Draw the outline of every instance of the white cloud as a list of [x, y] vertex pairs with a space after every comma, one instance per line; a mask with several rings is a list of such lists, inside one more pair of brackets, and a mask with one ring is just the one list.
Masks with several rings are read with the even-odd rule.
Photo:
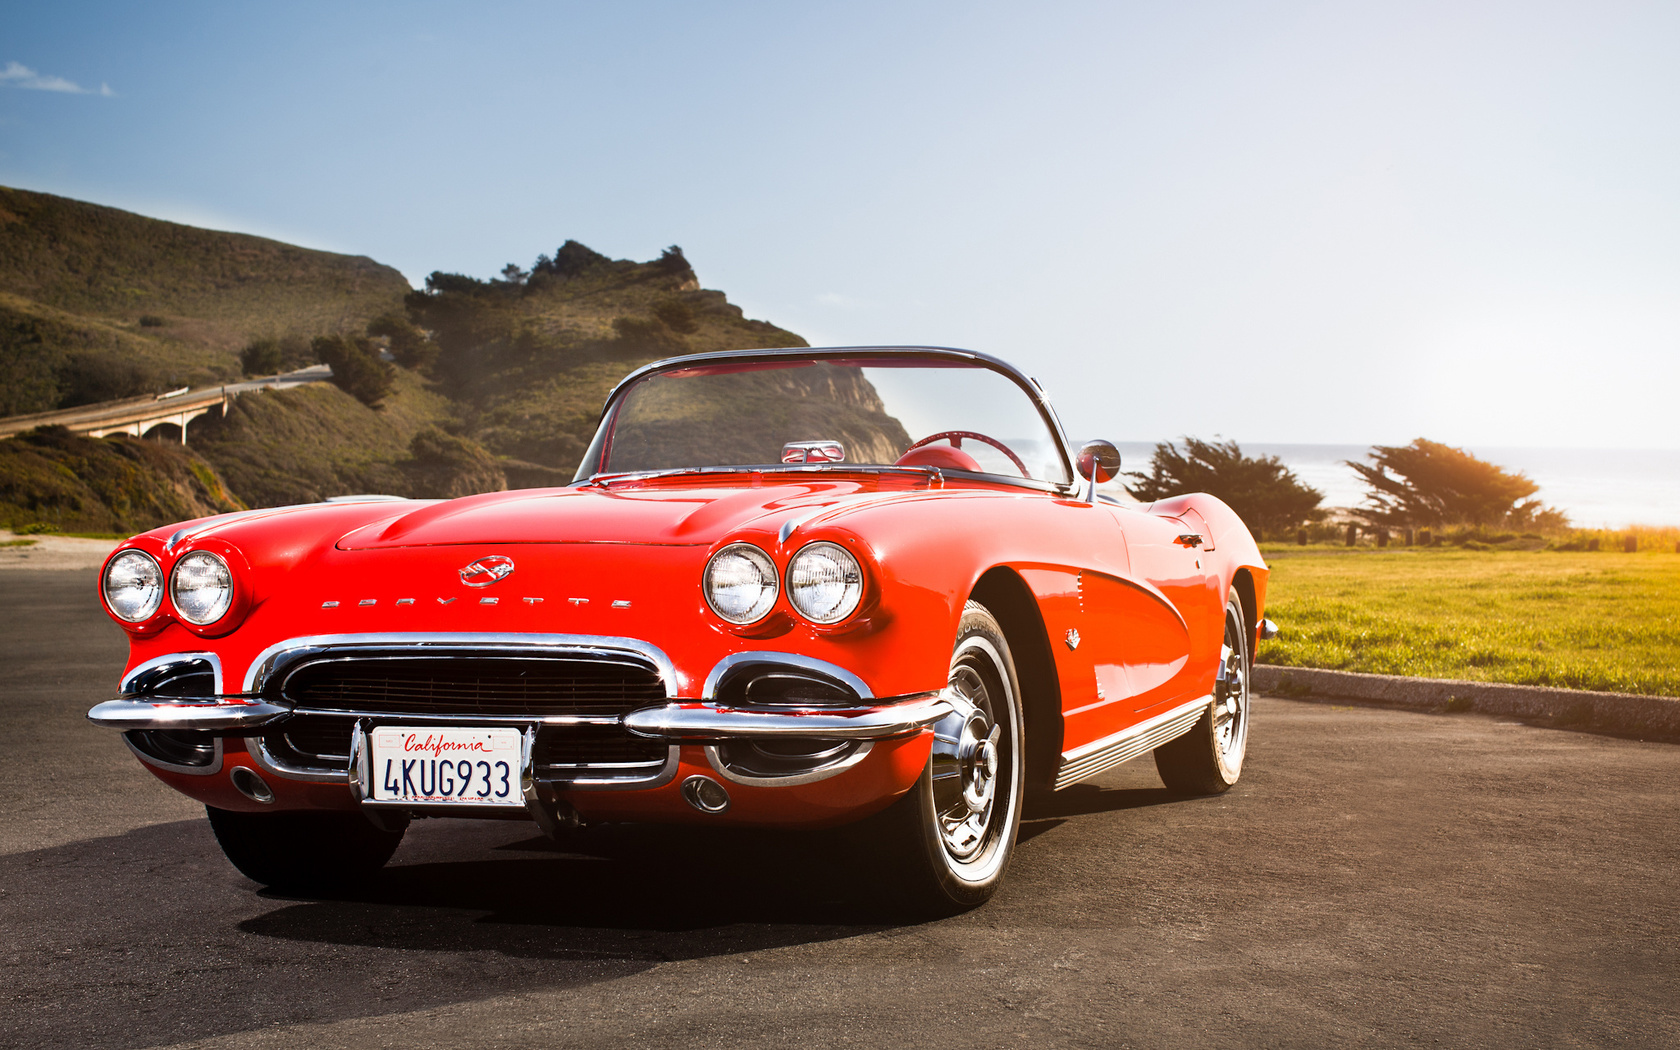
[[83, 87], [73, 81], [58, 76], [44, 75], [16, 61], [9, 61], [0, 72], [0, 84], [26, 89], [73, 94], [97, 94], [107, 97], [114, 97], [114, 93], [107, 84], [102, 83], [97, 91]]

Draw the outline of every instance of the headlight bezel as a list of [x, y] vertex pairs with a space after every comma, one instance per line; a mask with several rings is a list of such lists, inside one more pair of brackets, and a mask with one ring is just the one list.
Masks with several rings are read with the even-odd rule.
[[[861, 559], [842, 544], [831, 540], [818, 540], [802, 546], [789, 560], [784, 588], [790, 606], [800, 617], [817, 626], [829, 627], [843, 622], [851, 617], [863, 606], [867, 587], [865, 570]], [[808, 557], [827, 556], [842, 568], [842, 598], [829, 612], [820, 614], [807, 609], [798, 596], [796, 580], [801, 560]], [[827, 554], [831, 551], [837, 553], [838, 558]]]
[[[168, 594], [171, 607], [176, 617], [183, 623], [195, 628], [210, 628], [225, 620], [234, 609], [238, 587], [234, 571], [227, 558], [213, 551], [200, 548], [189, 552], [176, 560], [169, 573]], [[190, 613], [178, 595], [182, 570], [197, 559], [207, 559], [217, 565], [226, 582], [217, 603], [209, 607], [212, 614], [200, 617]]]
[[[745, 542], [733, 542], [722, 547], [709, 558], [702, 573], [701, 588], [703, 598], [711, 612], [732, 626], [748, 626], [761, 622], [772, 613], [780, 601], [782, 589], [780, 569], [768, 553], [754, 544]], [[715, 593], [715, 574], [723, 560], [730, 556], [742, 557], [759, 569], [761, 575], [760, 596], [744, 613], [732, 614], [721, 608]], [[762, 582], [762, 577], [767, 571], [768, 587]]]
[[[121, 623], [127, 626], [138, 627], [154, 619], [162, 608], [169, 588], [168, 576], [163, 570], [157, 559], [145, 551], [133, 547], [115, 554], [108, 560], [101, 573], [101, 596], [108, 612]], [[111, 573], [119, 563], [134, 558], [140, 559], [149, 566], [156, 579], [156, 592], [144, 614], [136, 617], [125, 616], [111, 597]]]

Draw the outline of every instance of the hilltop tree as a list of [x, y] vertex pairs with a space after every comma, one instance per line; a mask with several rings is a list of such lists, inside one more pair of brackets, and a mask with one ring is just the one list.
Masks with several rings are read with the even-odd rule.
[[312, 344], [318, 360], [332, 368], [332, 383], [370, 407], [376, 407], [390, 393], [393, 383], [393, 367], [379, 358], [377, 351], [368, 339], [360, 337], [320, 336]]
[[696, 278], [691, 265], [684, 255], [680, 246], [673, 244], [662, 251], [661, 256], [654, 263], [664, 273], [686, 280]]
[[1561, 512], [1530, 499], [1539, 486], [1521, 472], [1510, 472], [1460, 449], [1419, 437], [1407, 446], [1374, 446], [1367, 457], [1372, 463], [1346, 462], [1368, 484], [1367, 506], [1357, 512], [1370, 523], [1384, 526], [1507, 525], [1518, 527], [1560, 525], [1567, 520]]
[[607, 257], [574, 240], [569, 239], [556, 251], [552, 260], [546, 255], [540, 255], [532, 268], [532, 274], [545, 274], [563, 278], [575, 276], [610, 261]]
[[1319, 507], [1323, 493], [1303, 483], [1275, 457], [1251, 457], [1244, 455], [1236, 441], [1211, 442], [1185, 436], [1182, 453], [1174, 442], [1158, 443], [1152, 455], [1150, 473], [1126, 472], [1138, 482], [1124, 486], [1135, 499], [1152, 501], [1196, 490], [1212, 494], [1227, 503], [1256, 535], [1277, 535], [1324, 516]]

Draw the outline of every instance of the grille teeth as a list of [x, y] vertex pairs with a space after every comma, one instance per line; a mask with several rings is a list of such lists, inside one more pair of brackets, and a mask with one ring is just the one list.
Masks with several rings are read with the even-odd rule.
[[666, 699], [664, 686], [656, 671], [642, 664], [602, 661], [457, 657], [339, 660], [323, 661], [306, 665], [289, 674], [282, 685], [281, 696], [301, 708], [386, 712], [521, 715], [576, 714], [583, 715], [620, 715], [634, 708]]

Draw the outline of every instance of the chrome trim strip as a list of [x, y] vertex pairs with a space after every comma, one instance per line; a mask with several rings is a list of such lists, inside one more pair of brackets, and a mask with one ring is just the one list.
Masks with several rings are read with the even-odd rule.
[[499, 632], [418, 632], [316, 635], [293, 638], [271, 646], [252, 660], [244, 678], [244, 692], [257, 694], [275, 673], [295, 660], [336, 649], [425, 648], [463, 648], [485, 653], [502, 652], [551, 652], [556, 655], [633, 654], [653, 664], [665, 686], [667, 696], [676, 697], [680, 685], [675, 665], [662, 650], [642, 640], [624, 637], [559, 634], [530, 634]]
[[86, 718], [95, 725], [122, 730], [173, 729], [228, 730], [254, 728], [290, 716], [291, 708], [260, 701], [245, 702], [239, 701], [208, 702], [173, 699], [169, 702], [153, 702], [119, 698], [100, 703], [89, 710]]
[[1054, 784], [1054, 790], [1060, 790], [1139, 756], [1191, 730], [1213, 701], [1211, 694], [1184, 704], [1106, 737], [1064, 753]]
[[750, 786], [785, 787], [805, 785], [827, 779], [846, 771], [861, 762], [873, 749], [873, 740], [864, 740], [858, 747], [845, 757], [802, 773], [784, 776], [759, 776], [732, 770], [725, 761], [718, 745], [705, 745], [704, 750], [708, 761], [716, 772], [725, 779], [733, 783]]
[[194, 651], [169, 654], [148, 660], [137, 665], [124, 674], [119, 687], [119, 693], [129, 694], [131, 685], [134, 679], [150, 671], [170, 665], [201, 660], [209, 663], [212, 669], [214, 682], [212, 693], [221, 696], [223, 679], [221, 659], [217, 653], [206, 651]]
[[213, 757], [211, 764], [203, 766], [188, 766], [164, 761], [149, 755], [135, 746], [125, 732], [121, 738], [130, 751], [145, 764], [171, 772], [192, 775], [211, 775], [221, 772], [223, 765], [223, 743], [220, 737], [212, 737]]
[[346, 775], [352, 798], [359, 803], [373, 800], [372, 773], [366, 723], [362, 719], [353, 723]]
[[258, 770], [286, 779], [320, 783], [347, 784], [349, 774], [345, 769], [299, 766], [290, 764], [275, 757], [267, 748], [261, 736], [249, 736], [244, 738], [247, 750]]
[[[562, 790], [637, 790], [661, 787], [670, 782], [679, 769], [681, 746], [674, 744], [668, 749], [665, 761], [647, 777], [557, 776], [555, 771], [574, 768], [588, 770], [612, 768], [608, 763], [585, 767], [553, 765], [536, 767], [549, 775], [539, 777], [538, 782]], [[645, 764], [639, 764], [644, 769], [649, 767]]]
[[501, 714], [469, 714], [422, 712], [375, 712], [362, 709], [341, 709], [309, 707], [292, 709], [295, 714], [367, 719], [386, 724], [404, 724], [415, 723], [511, 725], [521, 727], [534, 724], [543, 725], [618, 725], [622, 721], [617, 715], [550, 715], [544, 716]]
[[812, 520], [829, 511], [836, 509], [837, 504], [829, 503], [813, 507], [796, 513], [785, 520], [778, 530], [778, 546], [784, 546], [795, 531]]
[[861, 678], [851, 672], [832, 663], [792, 653], [761, 651], [748, 651], [733, 654], [722, 659], [710, 671], [702, 688], [701, 699], [707, 701], [715, 699], [717, 686], [728, 672], [738, 666], [755, 663], [785, 666], [817, 673], [835, 679], [854, 691], [860, 700], [872, 700], [875, 696]]
[[628, 731], [649, 738], [691, 741], [786, 737], [806, 737], [822, 739], [868, 740], [904, 735], [924, 728], [951, 714], [955, 707], [942, 693], [928, 693], [873, 707], [844, 709], [822, 708], [752, 708], [724, 707], [710, 703], [682, 702], [638, 709], [623, 716]]

